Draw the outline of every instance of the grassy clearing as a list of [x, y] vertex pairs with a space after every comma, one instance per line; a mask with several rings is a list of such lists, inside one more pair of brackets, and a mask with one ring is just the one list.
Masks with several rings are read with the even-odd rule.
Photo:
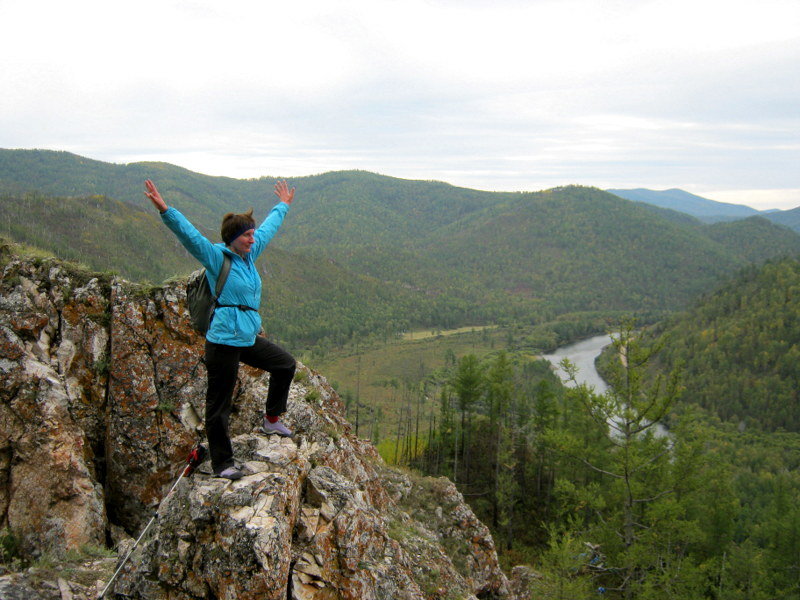
[[343, 397], [348, 407], [348, 419], [355, 424], [356, 418], [356, 399], [359, 399], [359, 435], [376, 443], [394, 435], [401, 415], [411, 410], [416, 412], [419, 403], [421, 427], [427, 432], [429, 414], [438, 412], [438, 399], [433, 391], [420, 392], [419, 382], [436, 377], [438, 371], [465, 355], [471, 353], [480, 356], [505, 348], [507, 340], [497, 327], [479, 329], [470, 327], [450, 331], [446, 334], [421, 336], [416, 339], [400, 339], [379, 347], [373, 347], [359, 354], [334, 354], [314, 364], [313, 368], [323, 373]]
[[372, 345], [357, 351], [339, 350], [306, 362], [325, 375], [344, 399], [350, 422], [358, 425], [358, 436], [371, 439], [377, 446], [387, 438], [395, 440], [398, 426], [408, 414], [413, 416], [413, 427], [402, 427], [403, 431], [426, 438], [430, 417], [439, 411], [438, 383], [442, 382], [444, 369], [454, 366], [460, 357], [474, 353], [480, 360], [503, 349], [519, 359], [533, 359], [564, 344], [605, 331], [616, 315], [592, 312], [563, 315], [552, 321], [529, 325], [469, 327], [447, 330], [419, 330], [382, 345]]
[[492, 330], [497, 328], [497, 325], [491, 325], [489, 326], [482, 326], [478, 327], [472, 326], [463, 327], [449, 330], [419, 330], [405, 333], [402, 337], [402, 341], [418, 341], [431, 338], [442, 337], [467, 333], [476, 333], [485, 330]]

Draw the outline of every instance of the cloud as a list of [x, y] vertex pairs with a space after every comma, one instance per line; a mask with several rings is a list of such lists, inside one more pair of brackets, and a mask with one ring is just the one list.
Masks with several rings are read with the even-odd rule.
[[80, 0], [73, 2], [3, 0], [0, 17], [7, 25], [0, 47], [0, 146], [62, 148], [107, 161], [166, 160], [202, 172], [242, 177], [276, 174], [295, 175], [345, 168], [361, 168], [409, 178], [441, 179], [482, 189], [535, 189], [568, 183], [585, 183], [602, 187], [703, 187], [710, 189], [795, 189], [798, 148], [800, 5], [796, 1], [634, 0], [566, 0], [552, 1], [356, 0], [283, 3], [247, 0], [233, 2], [146, 0], [133, 4]]

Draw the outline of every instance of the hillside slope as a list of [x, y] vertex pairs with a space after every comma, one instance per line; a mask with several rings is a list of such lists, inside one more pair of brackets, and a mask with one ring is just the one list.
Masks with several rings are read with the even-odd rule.
[[800, 398], [798, 394], [800, 378], [800, 262], [794, 257], [767, 263], [762, 268], [750, 267], [717, 291], [704, 297], [695, 306], [657, 330], [656, 342], [665, 344], [660, 356], [663, 368], [668, 370], [682, 365], [685, 390], [684, 399], [698, 404], [715, 413], [722, 419], [773, 431], [782, 429], [800, 433]]
[[0, 149], [0, 192], [18, 196], [30, 192], [38, 192], [47, 196], [65, 197], [98, 195], [107, 196], [146, 210], [153, 210], [143, 193], [143, 181], [148, 178], [154, 179], [168, 191], [170, 200], [176, 207], [189, 210], [195, 217], [195, 224], [212, 230], [217, 229], [221, 210], [220, 199], [224, 198], [229, 203], [234, 203], [244, 209], [252, 204], [253, 200], [272, 192], [264, 181], [259, 187], [258, 181], [206, 176], [166, 163], [135, 163], [127, 165], [112, 164], [83, 157], [68, 152], [44, 150], [14, 150]]
[[[729, 224], [726, 235], [701, 224], [677, 222], [644, 207], [592, 188], [568, 187], [532, 194], [522, 195], [443, 230], [435, 243], [429, 242], [425, 254], [432, 264], [441, 263], [443, 271], [459, 269], [462, 279], [509, 296], [537, 298], [558, 310], [636, 310], [646, 308], [672, 309], [682, 306], [698, 294], [712, 287], [719, 278], [749, 262], [800, 251], [798, 235], [763, 221]], [[759, 229], [759, 236], [751, 235], [753, 229]], [[743, 248], [741, 237], [749, 241]]]
[[800, 232], [800, 207], [789, 210], [772, 212], [765, 215], [765, 217], [772, 222], [789, 228], [796, 232]]
[[[80, 197], [48, 197], [38, 193], [20, 195], [0, 194], [0, 236], [35, 247], [64, 259], [82, 263], [96, 270], [116, 273], [135, 281], [156, 283], [175, 278], [182, 278], [199, 266], [165, 227], [155, 211], [143, 209], [102, 196]], [[270, 245], [258, 265], [265, 281], [262, 314], [271, 337], [300, 344], [307, 344], [347, 340], [354, 334], [389, 334], [407, 327], [409, 322], [430, 323], [443, 301], [429, 299], [419, 292], [352, 272], [327, 260], [317, 261]], [[216, 233], [204, 230], [208, 238], [214, 239]]]

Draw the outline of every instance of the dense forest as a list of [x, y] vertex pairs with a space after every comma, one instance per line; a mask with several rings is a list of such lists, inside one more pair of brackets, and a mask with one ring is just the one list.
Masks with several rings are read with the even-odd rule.
[[481, 518], [491, 526], [505, 564], [531, 563], [545, 576], [534, 582], [536, 597], [570, 599], [598, 598], [766, 599], [797, 598], [800, 590], [800, 436], [795, 419], [800, 406], [797, 396], [798, 310], [800, 303], [800, 260], [788, 258], [744, 269], [718, 289], [699, 298], [688, 310], [644, 329], [622, 320], [600, 367], [612, 389], [602, 396], [583, 386], [565, 388], [543, 360], [538, 360], [524, 347], [490, 349], [491, 332], [484, 332], [477, 352], [454, 353], [448, 345], [441, 360], [424, 359], [437, 368], [405, 380], [394, 398], [402, 409], [396, 433], [380, 437], [383, 456], [433, 475], [445, 475], [454, 480]]
[[438, 397], [439, 410], [420, 423], [413, 396], [407, 404], [406, 436], [395, 439], [395, 458], [428, 474], [452, 477], [481, 518], [491, 526], [503, 560], [509, 566], [523, 562], [535, 565], [543, 577], [534, 582], [534, 597], [580, 600], [598, 597], [650, 599], [761, 599], [796, 598], [800, 592], [800, 434], [785, 432], [772, 434], [754, 426], [743, 430], [698, 405], [685, 392], [682, 370], [652, 370], [666, 349], [643, 341], [638, 332], [622, 325], [605, 371], [612, 389], [602, 396], [585, 387], [563, 388], [544, 362], [500, 351], [480, 357], [466, 353], [427, 379], [418, 392]]
[[753, 427], [763, 430], [800, 432], [800, 293], [800, 262], [793, 258], [767, 262], [763, 267], [749, 267], [722, 288], [705, 298], [690, 310], [664, 322], [649, 332], [647, 340], [663, 346], [657, 365], [658, 370], [682, 369], [686, 399], [707, 409], [721, 419], [743, 429]]

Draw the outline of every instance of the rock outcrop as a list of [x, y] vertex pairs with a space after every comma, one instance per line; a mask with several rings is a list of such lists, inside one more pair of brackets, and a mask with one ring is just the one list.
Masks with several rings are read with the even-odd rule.
[[[135, 536], [155, 514], [155, 527], [136, 549], [107, 597], [171, 600], [230, 599], [510, 598], [509, 584], [499, 567], [492, 538], [449, 480], [425, 478], [386, 467], [371, 444], [354, 436], [338, 396], [322, 377], [301, 365], [293, 384], [285, 422], [297, 432], [293, 440], [261, 435], [254, 430], [262, 411], [270, 376], [247, 368], [241, 368], [231, 425], [236, 459], [246, 467], [247, 476], [235, 483], [210, 477], [207, 464], [162, 500], [180, 473], [188, 453], [201, 437], [186, 417], [188, 405], [202, 415], [205, 384], [201, 339], [189, 328], [181, 282], [151, 288], [83, 270], [51, 259], [21, 259], [4, 247], [0, 259], [0, 526], [16, 539], [24, 556], [52, 555], [124, 538], [119, 531]], [[0, 588], [12, 595], [14, 577], [0, 577]], [[133, 544], [130, 537], [120, 544], [123, 552]]]

